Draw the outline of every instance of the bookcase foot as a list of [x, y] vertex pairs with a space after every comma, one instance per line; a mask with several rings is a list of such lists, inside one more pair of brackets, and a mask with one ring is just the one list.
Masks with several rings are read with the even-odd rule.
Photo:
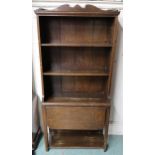
[[108, 143], [104, 148], [104, 152], [106, 152], [108, 148]]

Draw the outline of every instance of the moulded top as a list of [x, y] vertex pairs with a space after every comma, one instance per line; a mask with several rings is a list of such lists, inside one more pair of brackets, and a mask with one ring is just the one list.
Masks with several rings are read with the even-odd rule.
[[42, 8], [35, 10], [35, 13], [39, 16], [75, 16], [92, 17], [114, 17], [119, 15], [117, 14], [121, 13], [117, 10], [102, 10], [96, 7], [97, 6], [90, 5], [86, 5], [84, 8], [78, 5], [74, 6], [75, 7], [70, 7], [70, 6], [66, 4], [67, 5], [62, 5], [59, 7], [55, 9], [51, 10], [42, 9]]

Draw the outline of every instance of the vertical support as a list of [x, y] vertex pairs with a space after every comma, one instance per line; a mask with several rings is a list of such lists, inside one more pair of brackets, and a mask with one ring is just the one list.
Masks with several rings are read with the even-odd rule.
[[47, 152], [48, 150], [48, 137], [47, 128], [47, 124], [46, 119], [47, 121], [46, 116], [46, 109], [44, 105], [42, 105], [42, 110], [43, 124], [43, 130], [44, 136], [45, 148]]
[[109, 123], [110, 111], [110, 107], [108, 107], [106, 111], [106, 119], [105, 126], [104, 139], [104, 151], [105, 153], [108, 147], [108, 133]]
[[110, 65], [109, 76], [110, 74], [108, 81], [108, 96], [111, 96], [111, 88], [112, 78], [113, 66], [115, 54], [116, 46], [117, 37], [118, 29], [118, 17], [115, 17], [113, 25], [113, 29], [112, 40], [112, 47], [110, 55], [111, 59], [110, 57]]

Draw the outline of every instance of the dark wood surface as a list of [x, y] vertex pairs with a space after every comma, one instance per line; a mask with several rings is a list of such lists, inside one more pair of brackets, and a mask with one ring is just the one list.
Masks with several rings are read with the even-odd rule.
[[64, 72], [64, 76], [66, 72], [66, 74], [76, 73], [75, 74], [79, 72], [81, 74], [85, 75], [88, 73], [100, 73], [101, 75], [106, 74], [108, 74], [109, 70], [110, 58], [110, 54], [111, 48], [103, 48], [97, 47], [99, 48], [81, 47], [77, 47], [79, 48], [73, 47], [43, 47], [42, 49], [43, 67], [43, 71], [46, 72]]
[[110, 95], [111, 91], [112, 78], [113, 68], [114, 61], [116, 46], [117, 37], [118, 29], [118, 17], [116, 17], [113, 24], [113, 31], [112, 29], [113, 33], [112, 38], [112, 43], [113, 45], [111, 49], [110, 55], [110, 59], [109, 72], [110, 75], [108, 81], [108, 94], [110, 97], [111, 93]]
[[50, 97], [63, 97], [88, 98], [106, 98], [107, 86], [107, 82], [108, 78], [103, 76], [104, 77], [98, 76], [51, 76], [44, 76], [45, 97], [45, 101]]
[[84, 71], [86, 72], [82, 71], [77, 71], [79, 72], [75, 71], [77, 72], [73, 71], [68, 71], [64, 72], [60, 71], [55, 72], [47, 71], [48, 72], [44, 72], [43, 75], [50, 76], [107, 76], [110, 74], [102, 72], [100, 71], [101, 72], [97, 71]]
[[111, 29], [114, 21], [114, 18], [103, 18], [102, 20], [99, 18], [83, 18], [77, 17], [78, 18], [69, 17], [71, 18], [54, 17], [49, 16], [45, 17], [39, 17], [40, 23], [41, 35], [41, 39], [42, 45], [48, 45], [59, 46], [57, 45], [64, 46], [70, 46], [68, 45], [75, 46], [81, 46], [79, 45], [86, 46], [102, 46], [100, 47], [107, 46], [111, 46], [112, 44], [112, 33]]
[[105, 107], [81, 107], [61, 106], [46, 106], [47, 118], [47, 125], [52, 129], [72, 129], [87, 130], [91, 129], [92, 130], [101, 129], [104, 127], [105, 121], [105, 115], [106, 111]]
[[[112, 72], [115, 53], [118, 21], [117, 23], [118, 10], [102, 10], [94, 6], [86, 5], [85, 9], [77, 5], [75, 7], [71, 7], [68, 5], [63, 5], [56, 9], [52, 10], [39, 9], [35, 11], [37, 17], [39, 48], [39, 52], [41, 71], [41, 76], [43, 97], [42, 112], [44, 133], [45, 147], [47, 151], [49, 147], [103, 147], [106, 151], [108, 144], [108, 131], [110, 111], [110, 99]], [[104, 128], [104, 135], [102, 132]]]
[[54, 43], [42, 43], [41, 46], [44, 47], [112, 47], [112, 44], [109, 42], [104, 43], [106, 42], [103, 43], [81, 43], [83, 42], [79, 43], [66, 43], [56, 42]]
[[110, 105], [110, 101], [109, 99], [101, 98], [81, 98], [77, 97], [79, 98], [67, 97], [49, 97], [43, 104], [43, 105], [56, 106], [73, 106], [78, 107], [76, 106], [85, 107], [91, 107], [91, 106], [95, 107], [93, 106], [98, 107], [98, 106], [101, 107], [109, 107]]
[[50, 145], [53, 149], [53, 147], [58, 148], [63, 148], [61, 147], [68, 148], [78, 148], [82, 147], [87, 148], [103, 148], [104, 146], [104, 138], [102, 132], [102, 130], [98, 130], [94, 131], [90, 130], [57, 130], [52, 130], [54, 131], [50, 132], [51, 137], [50, 141]]

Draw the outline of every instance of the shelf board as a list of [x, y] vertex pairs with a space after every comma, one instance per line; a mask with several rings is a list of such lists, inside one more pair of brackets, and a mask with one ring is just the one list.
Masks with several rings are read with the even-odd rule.
[[109, 74], [108, 73], [100, 72], [95, 71], [97, 72], [90, 72], [92, 71], [88, 72], [80, 72], [82, 71], [78, 72], [80, 71], [76, 72], [74, 71], [70, 72], [72, 71], [60, 72], [56, 72], [46, 71], [48, 72], [44, 72], [43, 75], [48, 76], [109, 76]]
[[65, 147], [67, 148], [72, 147], [77, 148], [81, 147], [88, 148], [86, 147], [97, 148], [103, 148], [104, 146], [104, 137], [102, 133], [103, 132], [95, 131], [85, 131], [77, 130], [73, 131], [65, 130], [67, 131], [61, 130], [62, 131], [57, 130], [57, 131], [50, 132], [50, 147]]
[[46, 105], [51, 105], [55, 106], [53, 105], [60, 106], [105, 106], [109, 107], [110, 105], [110, 101], [109, 99], [101, 98], [81, 98], [65, 97], [50, 97], [44, 101], [43, 104]]
[[108, 42], [106, 43], [42, 43], [41, 46], [46, 47], [112, 47], [112, 44]]

